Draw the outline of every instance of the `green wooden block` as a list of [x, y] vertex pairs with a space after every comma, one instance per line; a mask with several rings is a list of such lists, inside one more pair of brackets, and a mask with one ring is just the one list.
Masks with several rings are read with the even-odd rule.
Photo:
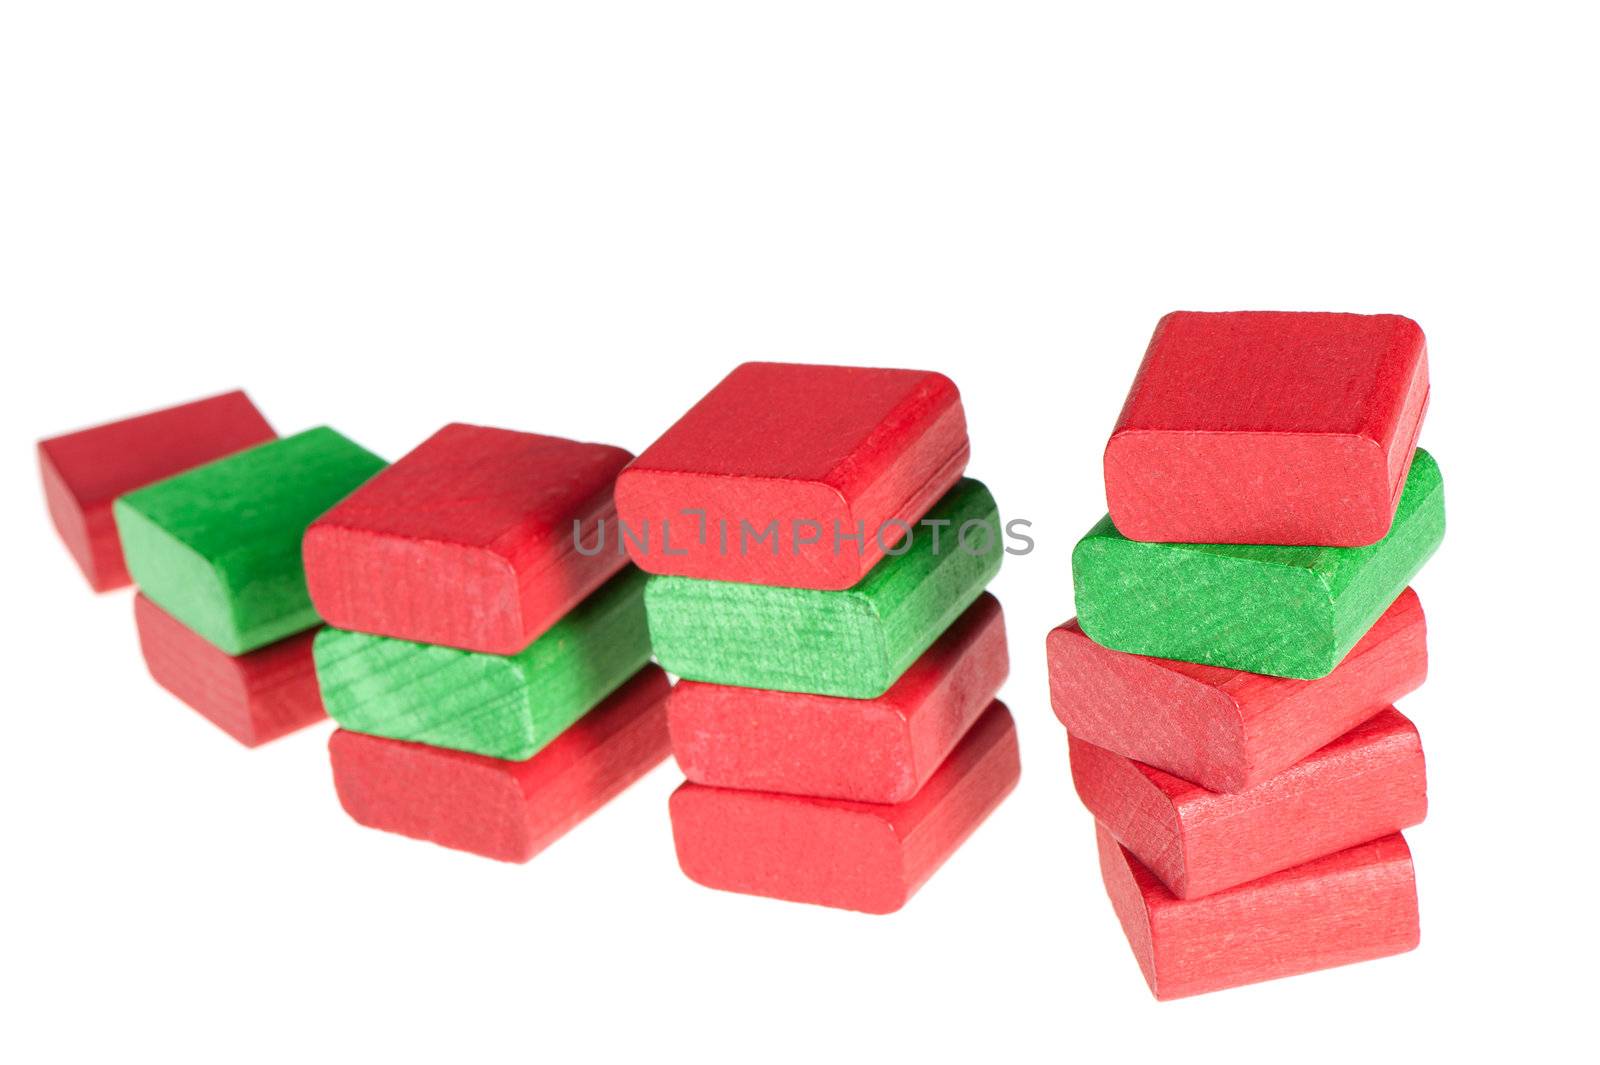
[[1290, 678], [1315, 679], [1329, 674], [1401, 592], [1441, 543], [1445, 528], [1443, 484], [1437, 463], [1425, 450], [1417, 449], [1390, 533], [1376, 544], [1359, 548], [1153, 543], [1128, 540], [1119, 534], [1107, 516], [1075, 546], [1072, 562], [1078, 621], [1084, 632], [1101, 645], [1117, 650]]
[[328, 628], [316, 635], [314, 657], [326, 711], [339, 725], [352, 731], [518, 761], [530, 758], [642, 668], [651, 656], [643, 602], [644, 575], [630, 565], [520, 652], [506, 657]]
[[[874, 698], [884, 693], [916, 658], [980, 595], [999, 569], [1004, 552], [997, 506], [987, 487], [965, 478], [941, 498], [922, 520], [951, 522], [941, 528], [936, 552], [932, 527], [917, 524], [903, 553], [882, 558], [852, 589], [823, 591], [667, 576], [652, 576], [644, 593], [651, 635], [659, 663], [669, 671], [687, 679], [729, 685], [854, 698]], [[983, 523], [986, 533], [974, 526], [963, 548], [956, 532], [968, 523]]]
[[314, 626], [319, 621], [307, 592], [301, 557], [301, 541], [308, 524], [384, 467], [384, 461], [328, 427], [320, 427], [253, 447], [120, 496], [113, 504], [114, 516], [131, 577], [148, 599], [228, 654], [240, 655]]

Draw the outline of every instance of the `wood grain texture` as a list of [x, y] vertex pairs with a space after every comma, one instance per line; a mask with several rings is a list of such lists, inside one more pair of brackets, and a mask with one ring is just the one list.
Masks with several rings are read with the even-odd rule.
[[531, 759], [510, 761], [339, 730], [330, 739], [329, 749], [336, 791], [346, 812], [362, 825], [507, 862], [527, 862], [665, 759], [668, 751], [664, 701], [671, 684], [659, 667], [648, 665]]
[[1426, 624], [1418, 596], [1409, 587], [1398, 597], [1332, 673], [1315, 681], [1273, 677], [1217, 667], [1111, 651], [1091, 641], [1072, 620], [1052, 631], [1047, 639], [1052, 705], [1059, 719], [1075, 737], [1181, 777], [1212, 791], [1239, 792], [1267, 780], [1422, 685], [1427, 673]]
[[[652, 575], [645, 591], [650, 630], [657, 658], [666, 669], [682, 678], [709, 683], [854, 698], [880, 697], [980, 594], [999, 569], [1003, 554], [998, 512], [992, 496], [980, 482], [964, 478], [929, 512], [928, 519], [949, 522], [936, 547], [927, 529], [915, 530], [902, 554], [887, 556], [853, 588], [845, 591], [821, 591]], [[993, 534], [986, 538], [975, 531], [968, 541], [971, 551], [959, 547], [953, 531], [969, 523], [980, 523]]]
[[57, 531], [94, 591], [102, 592], [131, 583], [111, 507], [117, 496], [234, 452], [276, 438], [276, 434], [243, 391], [234, 391], [39, 441], [37, 451], [47, 508]]
[[1419, 447], [1391, 531], [1379, 544], [1360, 548], [1148, 543], [1126, 539], [1104, 518], [1074, 549], [1072, 566], [1079, 625], [1096, 642], [1116, 650], [1203, 663], [1276, 676], [1315, 680], [1330, 673], [1391, 603], [1439, 546], [1445, 530], [1444, 493], [1438, 465]]
[[1429, 399], [1426, 341], [1415, 321], [1396, 315], [1263, 312], [1219, 313], [1174, 312], [1159, 322], [1103, 456], [1109, 515], [1123, 536], [1148, 541], [1360, 547], [1376, 543], [1388, 533]]
[[702, 885], [723, 890], [878, 914], [899, 910], [1014, 788], [1020, 773], [1015, 727], [1005, 706], [996, 700], [928, 782], [912, 799], [895, 806], [716, 788], [686, 782], [672, 796], [670, 808], [678, 859], [685, 874]]
[[[616, 483], [619, 518], [634, 531], [648, 526], [658, 538], [663, 522], [671, 523], [673, 552], [627, 544], [635, 562], [650, 573], [822, 590], [846, 590], [861, 580], [903, 533], [890, 520], [914, 523], [957, 482], [970, 454], [964, 413], [956, 386], [941, 374], [923, 371], [749, 362], [736, 368], [623, 472]], [[780, 552], [723, 550], [719, 529], [725, 526], [737, 535], [743, 521], [758, 531], [777, 521], [787, 538]], [[796, 522], [814, 522], [825, 534], [815, 542], [800, 544], [790, 530]], [[832, 540], [836, 526], [849, 534], [865, 528], [863, 542]], [[684, 514], [686, 510], [703, 512], [705, 526]]]
[[300, 544], [306, 527], [325, 510], [382, 468], [384, 461], [325, 426], [254, 447], [118, 497], [113, 507], [129, 570], [142, 592], [167, 612], [229, 654], [243, 654], [316, 625], [319, 620], [306, 591]]
[[881, 803], [901, 803], [916, 794], [993, 699], [1007, 675], [1009, 664], [1003, 615], [998, 600], [985, 593], [883, 695], [875, 699], [849, 699], [682, 681], [668, 701], [668, 719], [675, 757], [690, 781], [711, 786]]
[[1210, 792], [1187, 781], [1071, 737], [1071, 772], [1077, 793], [1098, 822], [1180, 899], [1199, 898], [1421, 823], [1427, 808], [1424, 756], [1416, 727], [1391, 707], [1282, 772], [1236, 795]]
[[451, 423], [332, 508], [308, 528], [303, 544], [308, 591], [322, 619], [338, 628], [495, 654], [513, 654], [523, 649], [625, 565], [627, 556], [612, 547], [588, 553], [577, 548], [599, 542], [602, 524], [614, 525], [613, 487], [616, 475], [633, 456], [622, 448], [471, 425]]
[[1109, 896], [1149, 987], [1159, 1000], [1169, 1000], [1401, 953], [1417, 947], [1420, 935], [1413, 868], [1409, 850], [1401, 834], [1390, 835], [1200, 899], [1178, 900], [1102, 827], [1096, 827], [1102, 875]]
[[238, 657], [226, 654], [139, 594], [134, 597], [135, 620], [141, 651], [150, 674], [158, 684], [242, 744], [252, 748], [325, 719], [312, 658], [312, 632], [304, 632]]
[[319, 633], [315, 645], [316, 668], [329, 715], [346, 730], [519, 761], [533, 756], [649, 662], [650, 648], [642, 601], [643, 574], [630, 565], [517, 655], [499, 656], [328, 628]]

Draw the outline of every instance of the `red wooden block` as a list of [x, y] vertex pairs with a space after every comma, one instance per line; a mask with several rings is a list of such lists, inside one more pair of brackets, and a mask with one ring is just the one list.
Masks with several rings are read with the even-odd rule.
[[1005, 706], [996, 700], [917, 795], [902, 804], [886, 805], [709, 787], [689, 782], [672, 794], [670, 809], [679, 862], [685, 874], [700, 884], [717, 889], [879, 914], [897, 911], [1014, 788], [1020, 772], [1015, 726]]
[[704, 785], [878, 803], [901, 803], [917, 793], [991, 701], [1007, 676], [1009, 661], [1000, 602], [985, 593], [881, 696], [874, 699], [841, 698], [681, 681], [667, 704], [674, 753], [688, 780]]
[[1110, 899], [1149, 986], [1158, 1000], [1169, 1000], [1406, 952], [1416, 947], [1420, 936], [1413, 866], [1407, 843], [1398, 832], [1200, 899], [1182, 900], [1174, 896], [1101, 826], [1097, 830], [1102, 875]]
[[617, 480], [617, 507], [634, 561], [647, 572], [809, 589], [840, 590], [853, 586], [958, 481], [970, 454], [964, 414], [956, 386], [942, 374], [923, 371], [767, 363], [741, 364], [638, 457]]
[[1077, 738], [1176, 775], [1212, 791], [1239, 792], [1267, 780], [1417, 688], [1425, 678], [1427, 666], [1425, 621], [1417, 595], [1407, 588], [1331, 674], [1314, 681], [1280, 678], [1216, 667], [1111, 651], [1092, 642], [1072, 620], [1052, 631], [1047, 640], [1052, 706], [1069, 732]]
[[614, 524], [613, 484], [632, 455], [621, 448], [478, 426], [451, 423], [360, 488], [309, 526], [303, 548], [308, 590], [321, 618], [337, 628], [493, 654], [518, 653], [620, 569], [627, 559], [616, 547], [594, 550], [603, 525]]
[[1159, 322], [1103, 457], [1109, 510], [1117, 530], [1130, 539], [1177, 542], [1365, 546], [1381, 540], [1390, 529], [1427, 404], [1429, 387], [1425, 339], [1416, 323], [1402, 316], [1268, 312], [1214, 313], [1172, 312]]
[[527, 862], [666, 758], [669, 749], [664, 704], [671, 685], [661, 668], [649, 665], [529, 760], [511, 761], [338, 730], [329, 745], [336, 791], [345, 810], [360, 824], [507, 862]]
[[1213, 793], [1174, 776], [1074, 738], [1070, 738], [1072, 776], [1080, 798], [1098, 821], [1178, 898], [1199, 898], [1421, 823], [1427, 810], [1424, 756], [1416, 727], [1391, 707], [1290, 768], [1240, 793]]
[[38, 455], [48, 511], [59, 534], [95, 592], [111, 590], [130, 583], [112, 513], [112, 501], [119, 495], [245, 448], [276, 438], [275, 433], [243, 391], [235, 391], [40, 441]]
[[136, 626], [145, 663], [156, 682], [241, 743], [252, 748], [326, 718], [312, 659], [313, 629], [240, 656], [230, 656], [165, 612], [140, 593], [134, 599]]

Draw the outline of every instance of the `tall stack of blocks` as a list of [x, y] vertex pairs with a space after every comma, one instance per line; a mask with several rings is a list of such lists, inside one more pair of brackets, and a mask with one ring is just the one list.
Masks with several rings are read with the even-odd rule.
[[1426, 810], [1424, 763], [1417, 729], [1391, 705], [1423, 682], [1426, 670], [1424, 615], [1409, 582], [1442, 541], [1445, 520], [1441, 477], [1434, 459], [1415, 445], [1429, 396], [1425, 339], [1414, 321], [1391, 315], [1178, 312], [1164, 317], [1156, 330], [1104, 456], [1109, 513], [1074, 548], [1073, 573], [1078, 617], [1050, 633], [1047, 643], [1053, 708], [1069, 733], [1071, 770], [1078, 795], [1096, 818], [1101, 872], [1111, 901], [1153, 994], [1168, 999], [1399, 953], [1418, 944], [1419, 926], [1411, 856], [1400, 830], [1421, 822]]
[[962, 477], [970, 449], [957, 388], [941, 374], [917, 371], [754, 363], [739, 366], [627, 468], [617, 482], [618, 529], [638, 565], [652, 574], [644, 591], [656, 658], [681, 679], [667, 703], [672, 750], [688, 779], [671, 798], [670, 813], [679, 861], [689, 878], [713, 888], [873, 913], [898, 910], [1013, 788], [1020, 772], [1014, 725], [996, 695], [1009, 669], [1000, 604], [984, 591], [1003, 555], [996, 503], [982, 484]]
[[314, 522], [303, 539], [306, 576], [312, 600], [328, 625], [314, 641], [315, 667], [328, 713], [341, 726], [329, 740], [334, 783], [343, 808], [359, 823], [503, 861], [526, 862], [667, 757], [666, 675], [653, 664], [643, 606], [644, 579], [621, 551], [595, 547], [614, 514], [614, 479], [632, 456], [620, 448], [494, 428], [449, 424]]
[[311, 660], [311, 632], [319, 623], [307, 597], [299, 552], [300, 538], [309, 521], [382, 467], [383, 461], [326, 427], [280, 439], [243, 392], [232, 392], [40, 442], [39, 451], [47, 501], [60, 534], [96, 591], [136, 583], [135, 616], [142, 652], [153, 679], [247, 747], [258, 745], [324, 718]]

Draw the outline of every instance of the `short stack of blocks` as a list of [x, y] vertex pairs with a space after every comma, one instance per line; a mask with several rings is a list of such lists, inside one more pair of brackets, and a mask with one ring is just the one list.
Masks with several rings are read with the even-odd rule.
[[1109, 513], [1074, 548], [1073, 574], [1078, 616], [1050, 633], [1047, 643], [1053, 707], [1068, 731], [1073, 784], [1097, 822], [1100, 864], [1107, 891], [1151, 990], [1162, 1000], [1404, 952], [1419, 942], [1416, 894], [1410, 855], [1400, 830], [1421, 822], [1426, 810], [1424, 761], [1417, 729], [1391, 705], [1424, 681], [1427, 657], [1421, 602], [1407, 585], [1440, 544], [1445, 527], [1442, 482], [1434, 458], [1415, 446], [1428, 399], [1427, 347], [1417, 324], [1399, 316], [1258, 312], [1210, 314], [1177, 311], [1159, 323], [1104, 456]]
[[304, 562], [311, 599], [328, 623], [313, 648], [326, 711], [340, 726], [329, 742], [338, 799], [353, 819], [364, 825], [508, 862], [526, 862], [667, 757], [666, 674], [652, 664], [643, 603], [644, 579], [621, 551], [592, 546], [614, 516], [614, 478], [632, 456], [618, 447], [456, 423], [445, 427], [311, 524], [304, 538]]
[[680, 865], [690, 878], [712, 888], [873, 913], [898, 910], [1013, 788], [1020, 773], [1014, 725], [996, 695], [1009, 669], [1001, 606], [983, 590], [998, 570], [1003, 550], [995, 500], [981, 483], [962, 478], [970, 449], [956, 386], [939, 373], [752, 362], [738, 367], [620, 474], [616, 492], [620, 538], [648, 578], [645, 601], [652, 642], [661, 665], [682, 678], [667, 703], [672, 749], [688, 780], [671, 798], [670, 812]]

